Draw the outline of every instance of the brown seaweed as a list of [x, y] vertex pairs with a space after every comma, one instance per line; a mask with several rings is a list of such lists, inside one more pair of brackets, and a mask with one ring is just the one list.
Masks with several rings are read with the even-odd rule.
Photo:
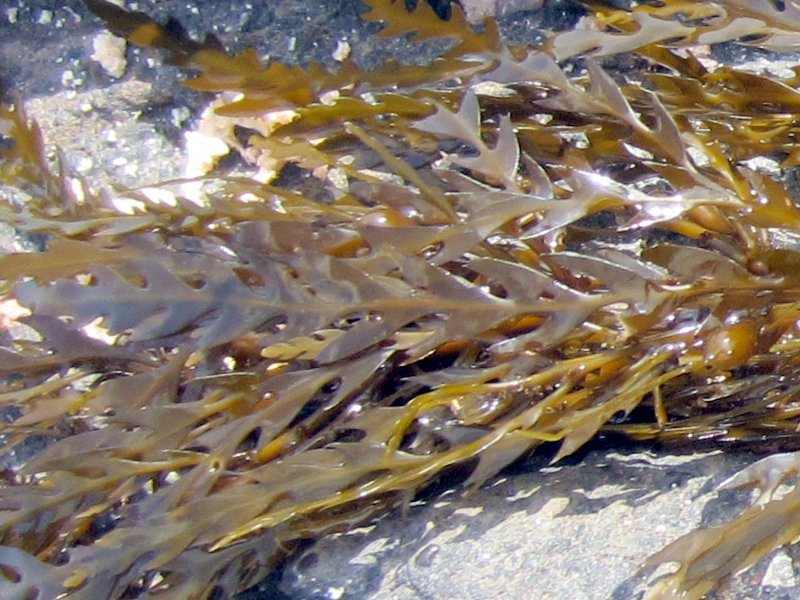
[[[786, 187], [747, 161], [779, 151], [785, 168], [796, 164], [797, 82], [702, 65], [691, 52], [700, 45], [739, 39], [780, 50], [798, 38], [798, 8], [750, 2], [662, 2], [625, 11], [596, 7], [592, 31], [555, 33], [538, 49], [507, 46], [491, 20], [478, 32], [455, 5], [445, 23], [422, 1], [410, 16], [401, 1], [369, 0], [366, 19], [386, 24], [382, 34], [449, 39], [452, 45], [428, 67], [389, 64], [369, 72], [346, 60], [337, 71], [262, 63], [252, 50], [230, 55], [213, 36], [202, 41], [101, 0], [86, 1], [114, 32], [138, 44], [166, 50], [172, 62], [195, 71], [192, 88], [237, 94], [216, 109], [229, 120], [230, 142], [251, 163], [278, 171], [292, 164], [326, 191], [312, 198], [301, 187], [271, 185], [243, 177], [210, 177], [200, 202], [182, 197], [180, 181], [161, 185], [177, 202], [166, 205], [137, 190], [96, 193], [65, 166], [50, 168], [37, 130], [17, 104], [0, 108], [0, 130], [11, 143], [0, 147], [0, 215], [22, 233], [46, 234], [46, 249], [0, 257], [3, 299], [30, 311], [3, 334], [0, 362], [3, 378], [0, 402], [18, 417], [1, 425], [7, 450], [31, 434], [51, 436], [52, 444], [16, 470], [0, 494], [0, 589], [10, 597], [228, 597], [263, 577], [298, 541], [354, 525], [404, 504], [450, 466], [469, 466], [463, 486], [477, 486], [542, 443], [558, 443], [557, 461], [607, 429], [641, 440], [797, 438], [800, 293], [800, 210]], [[682, 568], [653, 586], [652, 594], [698, 597], [769, 549], [797, 537], [796, 492], [772, 502], [773, 472], [789, 477], [797, 461], [779, 454], [731, 481], [764, 485], [763, 503], [731, 524], [677, 542], [651, 559], [652, 564], [677, 560]], [[648, 65], [635, 80], [606, 71], [599, 59], [623, 52], [635, 53]], [[233, 136], [237, 122], [255, 133], [243, 146]], [[583, 67], [568, 74], [559, 61], [578, 57]], [[291, 110], [291, 121], [277, 126], [272, 113]], [[135, 201], [121, 210], [114, 194]]]

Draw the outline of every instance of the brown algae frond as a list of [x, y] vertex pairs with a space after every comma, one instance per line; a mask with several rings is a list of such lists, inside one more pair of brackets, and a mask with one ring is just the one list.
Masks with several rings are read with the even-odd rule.
[[[800, 210], [785, 184], [751, 162], [768, 154], [784, 169], [797, 165], [798, 82], [700, 61], [708, 45], [732, 40], [782, 52], [800, 38], [800, 9], [791, 3], [665, 1], [622, 10], [592, 4], [591, 28], [551, 34], [542, 46], [524, 49], [504, 42], [494, 21], [475, 30], [456, 4], [445, 22], [423, 1], [410, 14], [402, 1], [368, 0], [364, 19], [384, 24], [383, 34], [451, 40], [441, 56], [425, 67], [392, 63], [366, 71], [345, 57], [337, 70], [262, 63], [253, 50], [230, 55], [212, 35], [203, 41], [102, 0], [85, 0], [113, 32], [137, 44], [165, 50], [171, 62], [194, 71], [189, 87], [223, 94], [216, 112], [230, 120], [230, 144], [263, 173], [291, 168], [302, 175], [284, 186], [245, 177], [219, 177], [200, 203], [181, 198], [179, 184], [162, 184], [180, 197], [172, 207], [131, 189], [132, 207], [121, 213], [108, 192], [95, 194], [67, 169], [50, 170], [37, 130], [16, 104], [0, 107], [2, 218], [22, 233], [46, 234], [45, 250], [0, 257], [4, 297], [26, 314], [2, 338], [0, 401], [17, 417], [1, 426], [7, 451], [31, 435], [49, 435], [54, 442], [14, 472], [0, 493], [3, 585], [10, 595], [49, 597], [226, 597], [258, 581], [300, 540], [355, 525], [402, 504], [452, 466], [468, 467], [462, 485], [473, 488], [542, 444], [558, 444], [557, 460], [574, 452], [603, 430], [637, 439], [798, 442], [800, 278]], [[732, 482], [763, 487], [762, 504], [729, 525], [676, 542], [650, 562], [680, 562], [680, 570], [654, 584], [652, 596], [700, 597], [725, 577], [798, 534], [797, 493], [772, 500], [773, 485], [798, 470], [794, 455], [775, 455]], [[627, 76], [604, 69], [603, 59], [627, 52], [643, 66]], [[253, 134], [242, 142], [234, 131], [237, 124]]]

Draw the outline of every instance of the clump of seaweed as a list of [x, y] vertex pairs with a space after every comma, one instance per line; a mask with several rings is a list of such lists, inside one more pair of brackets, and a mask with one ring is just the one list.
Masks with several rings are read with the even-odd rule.
[[[768, 154], [783, 167], [796, 166], [798, 81], [702, 64], [697, 48], [732, 39], [775, 50], [792, 47], [800, 33], [800, 10], [792, 3], [666, 1], [619, 10], [596, 6], [591, 29], [553, 34], [541, 48], [510, 47], [493, 22], [473, 30], [457, 5], [443, 22], [424, 1], [409, 15], [403, 2], [367, 0], [366, 19], [385, 24], [382, 34], [450, 39], [450, 48], [425, 68], [392, 63], [368, 72], [345, 60], [338, 70], [261, 63], [254, 50], [229, 55], [213, 36], [201, 42], [102, 0], [85, 0], [118, 36], [167, 51], [171, 62], [197, 71], [189, 87], [223, 94], [216, 112], [228, 119], [231, 145], [266, 173], [293, 168], [304, 176], [283, 186], [243, 177], [208, 177], [201, 200], [183, 198], [181, 181], [162, 184], [175, 202], [158, 202], [141, 190], [95, 193], [68, 169], [50, 170], [37, 131], [18, 104], [1, 107], [0, 216], [22, 233], [44, 236], [44, 250], [0, 257], [4, 301], [27, 313], [4, 332], [0, 354], [5, 452], [34, 434], [53, 442], [11, 473], [0, 493], [0, 588], [7, 597], [227, 597], [261, 579], [298, 541], [354, 525], [405, 503], [441, 473], [458, 465], [466, 488], [478, 486], [505, 466], [547, 442], [559, 444], [556, 460], [571, 454], [604, 429], [651, 440], [774, 441], [796, 447], [799, 437], [800, 210], [786, 187], [750, 161]], [[734, 523], [678, 541], [651, 559], [654, 564], [676, 560], [682, 567], [653, 586], [652, 597], [699, 598], [723, 578], [798, 534], [798, 490], [772, 502], [772, 490], [799, 467], [794, 455], [774, 455], [730, 482], [763, 486], [763, 501]], [[612, 76], [598, 61], [620, 53], [633, 53], [646, 65], [632, 77]]]

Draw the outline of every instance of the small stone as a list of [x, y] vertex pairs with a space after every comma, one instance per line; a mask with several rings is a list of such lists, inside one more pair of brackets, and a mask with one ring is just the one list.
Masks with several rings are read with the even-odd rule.
[[61, 76], [61, 83], [63, 87], [69, 87], [73, 85], [75, 80], [75, 75], [73, 71], [68, 69], [63, 72]]
[[784, 551], [779, 551], [770, 562], [764, 575], [762, 581], [762, 585], [769, 586], [789, 588], [794, 588], [797, 584], [797, 580], [792, 560]]
[[124, 75], [127, 65], [127, 61], [125, 55], [127, 44], [125, 40], [107, 32], [104, 32], [97, 35], [93, 40], [93, 53], [90, 57], [100, 64], [103, 69], [112, 77], [116, 78], [120, 78]]
[[182, 127], [187, 120], [191, 117], [191, 112], [185, 105], [180, 107], [176, 107], [171, 109], [170, 114], [170, 122], [176, 127]]
[[77, 159], [75, 163], [75, 167], [77, 171], [81, 173], [85, 173], [89, 171], [93, 168], [94, 164], [92, 159], [84, 156]]
[[347, 41], [343, 40], [337, 40], [337, 46], [332, 54], [333, 59], [339, 62], [343, 62], [350, 54], [351, 50], [351, 46]]

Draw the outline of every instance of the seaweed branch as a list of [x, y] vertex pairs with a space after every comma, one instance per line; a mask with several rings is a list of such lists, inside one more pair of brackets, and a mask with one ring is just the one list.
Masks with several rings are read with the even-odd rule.
[[[0, 494], [0, 588], [14, 597], [194, 597], [229, 596], [254, 583], [302, 539], [364, 522], [402, 504], [451, 466], [465, 467], [464, 487], [478, 486], [510, 463], [545, 444], [558, 444], [556, 461], [574, 452], [601, 431], [616, 431], [636, 439], [745, 441], [769, 439], [797, 445], [800, 293], [800, 210], [785, 185], [751, 163], [769, 151], [784, 168], [797, 164], [798, 82], [700, 64], [695, 47], [730, 39], [778, 50], [797, 42], [798, 8], [751, 2], [663, 2], [626, 11], [597, 7], [592, 30], [555, 33], [539, 48], [506, 45], [493, 21], [475, 31], [456, 5], [445, 22], [423, 1], [410, 15], [401, 1], [369, 0], [365, 18], [385, 24], [383, 34], [448, 39], [452, 45], [428, 67], [388, 64], [369, 72], [346, 60], [337, 71], [262, 63], [253, 50], [230, 55], [213, 35], [198, 43], [182, 30], [100, 0], [85, 0], [112, 31], [137, 44], [165, 51], [172, 62], [195, 72], [191, 88], [223, 93], [216, 105], [244, 159], [275, 174], [291, 164], [323, 190], [312, 198], [300, 183], [280, 186], [242, 177], [217, 177], [199, 203], [182, 197], [180, 181], [161, 184], [176, 202], [162, 205], [136, 190], [96, 193], [65, 166], [49, 166], [36, 128], [17, 104], [1, 108], [0, 215], [21, 233], [46, 234], [43, 250], [0, 257], [3, 297], [25, 313], [3, 334], [0, 361], [3, 377], [0, 404], [17, 417], [1, 426], [6, 450], [32, 434], [49, 436], [51, 444], [16, 470]], [[794, 493], [717, 530], [697, 533], [652, 557], [653, 564], [677, 559], [682, 568], [654, 586], [652, 593], [698, 598], [728, 575], [797, 534], [797, 499]], [[635, 80], [605, 70], [602, 57], [633, 51], [646, 65]], [[753, 467], [733, 483], [761, 482], [775, 471]], [[765, 464], [790, 475], [796, 458], [770, 457]], [[244, 145], [234, 138], [238, 123], [255, 132]], [[569, 57], [579, 66], [568, 72], [560, 63]], [[122, 212], [116, 197], [134, 201]]]

